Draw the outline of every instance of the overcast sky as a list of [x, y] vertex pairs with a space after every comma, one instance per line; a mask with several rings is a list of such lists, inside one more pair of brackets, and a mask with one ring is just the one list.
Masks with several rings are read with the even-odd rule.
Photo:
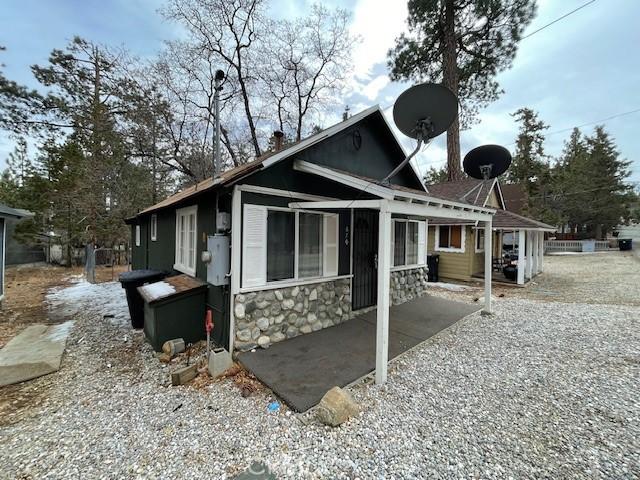
[[[518, 130], [510, 114], [522, 106], [532, 107], [550, 127], [545, 150], [552, 156], [559, 155], [571, 128], [640, 108], [640, 0], [598, 0], [581, 10], [523, 41], [511, 69], [500, 74], [498, 79], [505, 94], [481, 113], [478, 124], [461, 135], [463, 153], [482, 143], [500, 143], [511, 149]], [[74, 35], [112, 45], [122, 45], [141, 57], [151, 57], [161, 47], [162, 41], [179, 35], [176, 27], [163, 21], [156, 11], [162, 0], [3, 0], [0, 9], [0, 44], [8, 48], [0, 58], [10, 79], [35, 86], [28, 66], [37, 63], [44, 64], [52, 48], [63, 48]], [[397, 95], [409, 85], [389, 82], [385, 56], [397, 36], [405, 29], [406, 3], [400, 0], [324, 0], [325, 4], [343, 7], [353, 12], [352, 29], [362, 39], [354, 51], [355, 68], [353, 80], [344, 100], [354, 113], [376, 103], [390, 108]], [[617, 141], [622, 156], [634, 161], [632, 181], [640, 182], [640, 112], [601, 122]], [[538, 14], [525, 33], [531, 32], [583, 4], [588, 0], [540, 0]], [[441, 166], [445, 160], [444, 135], [419, 156], [418, 167], [423, 172], [430, 166]], [[303, 15], [311, 3], [303, 0], [274, 0], [271, 7], [273, 15], [287, 17]], [[7, 137], [0, 137], [0, 168], [4, 168], [6, 157], [14, 146]], [[325, 127], [340, 117], [340, 111], [324, 119]], [[582, 130], [590, 132], [593, 126], [589, 125]], [[412, 149], [408, 139], [404, 147]]]

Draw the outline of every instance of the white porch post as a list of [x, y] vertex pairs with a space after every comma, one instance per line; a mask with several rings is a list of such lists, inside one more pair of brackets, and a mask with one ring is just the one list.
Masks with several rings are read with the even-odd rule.
[[383, 201], [380, 206], [379, 219], [378, 260], [377, 308], [376, 339], [376, 359], [375, 380], [376, 384], [382, 384], [386, 382], [387, 376], [388, 352], [389, 312], [390, 263], [391, 214], [388, 210], [388, 205], [387, 201]]
[[540, 231], [539, 234], [540, 238], [539, 253], [539, 271], [541, 274], [544, 270], [544, 231]]
[[517, 272], [517, 284], [524, 285], [525, 273], [525, 254], [526, 240], [525, 231], [519, 229], [518, 234], [518, 249]]
[[484, 247], [485, 253], [484, 277], [485, 291], [485, 300], [483, 312], [489, 314], [492, 312], [491, 298], [492, 284], [491, 286], [492, 278], [492, 255], [493, 251], [492, 240], [492, 220], [484, 221], [484, 239], [485, 243]]
[[539, 236], [537, 231], [531, 232], [532, 238], [532, 257], [531, 276], [532, 278], [537, 275], [538, 271], [538, 264], [539, 240]]
[[533, 240], [532, 242], [533, 237], [532, 232], [528, 231], [526, 233], [527, 239], [526, 244], [527, 242], [526, 251], [526, 272], [525, 274], [526, 278], [531, 279], [532, 277], [532, 266], [533, 260], [532, 256], [533, 250]]

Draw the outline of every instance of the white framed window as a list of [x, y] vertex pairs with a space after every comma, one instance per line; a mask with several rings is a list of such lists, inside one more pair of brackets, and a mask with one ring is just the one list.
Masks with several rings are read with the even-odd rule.
[[480, 253], [484, 252], [485, 248], [485, 234], [483, 229], [477, 228], [475, 231], [475, 251], [476, 253]]
[[135, 245], [136, 247], [140, 247], [141, 243], [141, 227], [140, 225], [136, 225], [135, 230]]
[[155, 214], [151, 215], [150, 224], [150, 233], [151, 241], [156, 241], [157, 239], [157, 216], [158, 215]]
[[197, 211], [197, 206], [188, 207], [176, 210], [176, 243], [174, 268], [184, 273], [195, 276], [196, 270]]
[[442, 225], [436, 227], [435, 238], [435, 250], [438, 251], [460, 253], [464, 253], [465, 249], [466, 231], [466, 226], [462, 225]]
[[399, 219], [393, 219], [392, 225], [391, 254], [391, 263], [392, 267], [402, 267], [421, 266], [426, 263], [426, 222], [422, 221]]
[[336, 276], [338, 272], [338, 245], [339, 223], [337, 214], [293, 210], [285, 208], [244, 204], [243, 227], [242, 287], [266, 285], [275, 282], [291, 281]]

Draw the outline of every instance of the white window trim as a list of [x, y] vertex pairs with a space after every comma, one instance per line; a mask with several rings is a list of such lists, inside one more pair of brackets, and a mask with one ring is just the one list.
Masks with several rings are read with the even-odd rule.
[[[196, 276], [198, 235], [197, 228], [197, 205], [193, 206], [187, 207], [176, 210], [176, 226], [175, 255], [173, 268], [176, 270], [191, 276]], [[195, 232], [194, 259], [194, 267], [190, 268], [186, 265], [181, 264], [178, 262], [179, 242], [179, 218], [183, 215], [188, 217], [191, 213], [195, 213], [195, 219], [194, 217], [196, 231]]]
[[156, 241], [157, 239], [157, 216], [156, 214], [152, 214], [150, 220], [150, 235], [151, 241]]
[[[435, 237], [435, 251], [443, 252], [458, 253], [465, 253], [466, 235], [466, 225], [459, 225], [461, 228], [461, 248], [447, 247], [440, 247], [439, 243], [440, 231], [440, 226], [436, 226]], [[442, 225], [448, 228], [454, 226], [459, 226], [457, 225]]]
[[135, 245], [136, 247], [140, 247], [141, 245], [141, 227], [140, 225], [136, 225], [135, 228]]
[[[427, 265], [426, 255], [427, 241], [426, 237], [428, 230], [426, 221], [406, 219], [392, 219], [392, 227], [391, 229], [393, 237], [392, 242], [392, 252], [391, 271], [396, 271], [422, 267]], [[418, 224], [418, 230], [420, 223], [424, 223], [425, 239], [425, 259], [424, 263], [407, 264], [408, 248], [408, 225], [405, 229], [405, 264], [396, 266], [394, 265], [395, 257], [394, 249], [396, 240], [395, 237], [395, 222], [407, 223], [414, 223]], [[418, 242], [418, 248], [421, 246]], [[421, 255], [418, 251], [418, 257]]]
[[[261, 284], [244, 285], [244, 276], [240, 291], [244, 292], [265, 289], [291, 286], [312, 283], [316, 283], [333, 280], [341, 278], [349, 278], [348, 275], [338, 275], [339, 267], [339, 244], [340, 232], [339, 215], [335, 213], [331, 213], [314, 210], [305, 210], [274, 206], [264, 205], [244, 204], [253, 208], [261, 208], [265, 211], [264, 220], [265, 223], [264, 228], [265, 235], [267, 235], [267, 215], [269, 210], [290, 212], [294, 213], [294, 275], [292, 278], [274, 281], [266, 281], [267, 248], [266, 247], [267, 237], [264, 238], [265, 249], [264, 249], [265, 281]], [[322, 275], [313, 277], [300, 277], [298, 272], [299, 252], [299, 213], [307, 213], [319, 215], [323, 216], [323, 228], [322, 251], [323, 255], [322, 266]], [[326, 217], [334, 217], [337, 219], [335, 244], [336, 252], [336, 262], [335, 271], [330, 271], [327, 275], [328, 267], [326, 261]], [[243, 238], [242, 255], [245, 256], [244, 233]], [[242, 261], [242, 270], [246, 266]], [[243, 218], [243, 233], [245, 227]]]
[[483, 248], [481, 249], [478, 248], [478, 242], [480, 237], [480, 233], [484, 234], [484, 230], [480, 229], [481, 228], [476, 228], [475, 231], [475, 240], [474, 245], [475, 249], [475, 253], [484, 253], [485, 249], [484, 248], [484, 244], [486, 244], [486, 238], [484, 243], [483, 244]]

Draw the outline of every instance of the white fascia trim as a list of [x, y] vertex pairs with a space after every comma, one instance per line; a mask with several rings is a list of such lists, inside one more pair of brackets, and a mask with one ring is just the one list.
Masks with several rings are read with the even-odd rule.
[[498, 180], [498, 178], [496, 177], [494, 186], [498, 186], [497, 187], [499, 194], [499, 196], [502, 207], [502, 209], [506, 210], [506, 206], [501, 188], [500, 183]]
[[[427, 194], [420, 194], [396, 190], [365, 180], [312, 163], [300, 160], [296, 160], [293, 165], [294, 170], [316, 175], [332, 180], [362, 191], [366, 191], [387, 200], [394, 200], [396, 197], [422, 201], [429, 206], [441, 208], [444, 212], [453, 210], [457, 210], [484, 214], [481, 220], [486, 220], [485, 216], [494, 214], [496, 210], [491, 208], [476, 206], [432, 197]], [[438, 215], [453, 218], [459, 218], [461, 217], [448, 215]], [[409, 205], [422, 206], [426, 205], [412, 203]], [[479, 220], [478, 215], [472, 220]], [[439, 216], [434, 213], [429, 216]], [[399, 201], [397, 203], [408, 203]]]
[[[378, 106], [378, 110], [379, 110], [383, 118], [385, 123], [392, 134], [396, 142], [400, 148], [406, 158], [408, 154], [389, 121], [385, 115], [383, 110]], [[414, 166], [410, 160], [409, 164], [420, 184], [426, 193], [428, 190], [424, 184], [422, 179], [419, 174], [419, 173]]]
[[439, 247], [439, 236], [440, 226], [436, 226], [435, 236], [434, 251], [453, 253], [464, 253], [466, 244], [466, 226], [461, 226], [461, 243], [461, 248], [443, 247]]
[[284, 197], [312, 201], [324, 201], [337, 200], [334, 198], [314, 195], [298, 192], [278, 189], [267, 187], [248, 185], [244, 184], [238, 186], [238, 190], [244, 192], [261, 194]]
[[269, 290], [283, 288], [329, 282], [344, 279], [348, 279], [352, 278], [353, 274], [349, 274], [345, 275], [341, 275], [324, 277], [317, 277], [309, 279], [293, 280], [285, 280], [273, 282], [270, 282], [264, 285], [239, 288], [239, 293], [247, 293], [257, 291]]
[[284, 159], [289, 157], [306, 148], [327, 138], [332, 136], [349, 127], [366, 117], [379, 110], [379, 105], [375, 105], [367, 109], [354, 115], [347, 120], [339, 123], [325, 130], [302, 141], [296, 145], [288, 148], [279, 153], [273, 155], [263, 162], [263, 168], [267, 168], [272, 165]]

